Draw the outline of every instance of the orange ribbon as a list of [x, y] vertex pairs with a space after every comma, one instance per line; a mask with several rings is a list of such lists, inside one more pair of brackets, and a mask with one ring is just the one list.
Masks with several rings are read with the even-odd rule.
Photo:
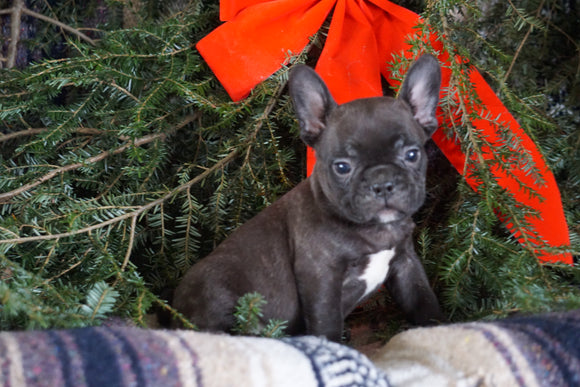
[[[409, 37], [416, 34], [416, 27], [421, 21], [418, 15], [409, 10], [384, 0], [221, 0], [220, 16], [224, 23], [197, 44], [197, 48], [234, 101], [242, 99], [258, 84], [276, 72], [291, 55], [301, 52], [321, 26], [334, 6], [334, 11], [325, 45], [315, 69], [326, 82], [333, 96], [339, 104], [358, 98], [382, 95], [381, 73], [390, 84], [395, 84], [387, 66], [395, 54], [405, 53], [410, 56]], [[481, 102], [481, 117], [498, 117], [519, 141], [521, 148], [530, 155], [545, 182], [538, 183], [523, 170], [514, 168], [508, 172], [496, 167], [492, 172], [501, 186], [514, 195], [519, 202], [536, 210], [540, 216], [527, 219], [540, 240], [530, 231], [524, 235], [518, 234], [517, 228], [508, 219], [507, 226], [522, 244], [529, 240], [537, 245], [570, 246], [569, 233], [556, 181], [533, 141], [529, 138], [483, 78], [477, 71], [469, 71], [469, 78]], [[457, 170], [463, 174], [466, 158], [457, 143], [439, 130], [432, 136], [435, 142]], [[484, 133], [490, 145], [486, 151], [489, 158], [494, 144], [502, 144], [498, 126], [489, 120], [479, 119], [472, 124]], [[435, 36], [431, 38], [431, 43], [443, 65], [442, 94], [447, 92], [451, 75], [447, 65], [451, 59]], [[560, 262], [572, 264], [571, 254], [551, 254], [540, 249], [536, 252], [542, 262]], [[307, 164], [310, 173], [315, 160], [313, 152], [309, 149]], [[477, 191], [478, 182], [467, 174], [466, 181]], [[440, 113], [440, 125], [458, 117], [445, 117]], [[521, 183], [538, 194], [541, 198], [530, 196]]]

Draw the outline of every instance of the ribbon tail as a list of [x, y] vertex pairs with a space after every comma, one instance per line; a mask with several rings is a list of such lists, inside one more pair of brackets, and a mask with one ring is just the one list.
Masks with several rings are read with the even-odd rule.
[[[310, 37], [317, 32], [337, 0], [310, 0], [298, 2], [294, 0], [279, 0], [259, 3], [238, 12], [232, 20], [222, 25], [198, 42], [196, 47], [233, 100], [237, 101], [248, 95], [251, 89], [274, 73], [294, 54], [301, 52], [307, 44]], [[230, 16], [237, 10], [230, 10]]]
[[[553, 175], [536, 145], [524, 131], [478, 71], [474, 70], [469, 73], [470, 80], [481, 102], [482, 111], [479, 116], [495, 118], [504, 127], [508, 128], [514, 137], [519, 141], [519, 146], [513, 150], [520, 153], [524, 152], [528, 155], [543, 181], [538, 183], [524, 168], [515, 167], [508, 171], [496, 167], [492, 171], [499, 185], [515, 196], [516, 200], [538, 212], [539, 217], [528, 216], [527, 220], [538, 237], [530, 231], [523, 236], [513, 222], [507, 219], [507, 228], [511, 230], [520, 243], [525, 244], [528, 240], [540, 247], [536, 252], [540, 261], [547, 263], [553, 263], [560, 262], [568, 264], [573, 264], [572, 254], [552, 254], [542, 251], [541, 247], [543, 243], [553, 246], [570, 246], [569, 233], [558, 186]], [[500, 135], [501, 127], [489, 119], [482, 118], [473, 123], [475, 127], [485, 132], [492, 147], [498, 147], [505, 146], [505, 142]], [[477, 190], [476, 183], [467, 177], [468, 183]], [[539, 197], [528, 194], [531, 188]], [[492, 151], [483, 149], [485, 154]], [[505, 213], [499, 216], [504, 217]], [[463, 168], [464, 164], [459, 167]]]

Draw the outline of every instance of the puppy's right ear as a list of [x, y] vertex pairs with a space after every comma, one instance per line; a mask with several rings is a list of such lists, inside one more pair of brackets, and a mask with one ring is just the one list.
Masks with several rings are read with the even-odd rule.
[[438, 126], [438, 121], [436, 115], [436, 111], [439, 101], [439, 96], [441, 84], [441, 70], [438, 60], [430, 54], [424, 54], [413, 63], [406, 76], [400, 91], [399, 98], [403, 100], [409, 104], [413, 111], [415, 120], [423, 127], [428, 136], [431, 136]]
[[289, 77], [289, 90], [299, 122], [300, 128], [300, 136], [305, 143], [310, 146], [314, 146], [326, 126], [326, 121], [329, 114], [337, 105], [324, 82], [313, 69], [305, 65], [296, 65], [291, 71]]

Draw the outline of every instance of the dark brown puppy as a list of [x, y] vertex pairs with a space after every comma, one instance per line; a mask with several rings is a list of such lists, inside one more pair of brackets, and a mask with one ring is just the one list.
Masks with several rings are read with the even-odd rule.
[[341, 339], [344, 319], [358, 303], [383, 283], [412, 322], [422, 324], [442, 319], [438, 303], [413, 247], [412, 234], [414, 224], [411, 217], [423, 203], [425, 195], [426, 156], [423, 146], [437, 127], [435, 112], [439, 100], [440, 68], [434, 57], [425, 54], [413, 64], [403, 84], [399, 98], [381, 97], [357, 100], [341, 105], [336, 104], [321, 78], [310, 67], [300, 66], [292, 69], [289, 82], [290, 92], [300, 124], [302, 140], [316, 150], [317, 162], [311, 176], [277, 201], [238, 229], [211, 254], [188, 271], [177, 288], [174, 297], [174, 306], [202, 330], [229, 331], [234, 325], [233, 312], [238, 298], [249, 292], [260, 292], [268, 302], [263, 309], [264, 320], [275, 318], [288, 321], [288, 333], [322, 335], [336, 341]]

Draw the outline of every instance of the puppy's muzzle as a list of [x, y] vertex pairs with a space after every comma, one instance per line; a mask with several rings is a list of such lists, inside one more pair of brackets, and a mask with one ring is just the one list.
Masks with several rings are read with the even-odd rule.
[[396, 166], [379, 166], [368, 171], [367, 176], [370, 183], [369, 187], [371, 196], [377, 199], [386, 199], [393, 195], [400, 189], [401, 177], [399, 172]]

